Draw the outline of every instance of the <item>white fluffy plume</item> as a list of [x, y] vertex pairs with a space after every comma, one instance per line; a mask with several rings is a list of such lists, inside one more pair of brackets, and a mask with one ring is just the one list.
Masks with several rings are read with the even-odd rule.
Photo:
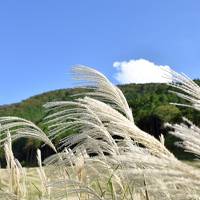
[[[66, 130], [73, 129], [79, 134], [68, 136], [61, 141], [61, 147], [72, 148], [72, 152], [59, 154], [62, 158], [62, 162], [59, 161], [61, 157], [53, 157], [48, 159], [47, 164], [60, 162], [62, 165], [72, 162], [75, 166], [76, 160], [80, 155], [81, 152], [85, 151], [87, 156], [84, 159], [84, 165], [86, 170], [86, 174], [91, 174], [88, 176], [95, 176], [102, 184], [104, 179], [108, 176], [105, 169], [112, 169], [112, 173], [115, 178], [116, 184], [121, 185], [126, 181], [130, 185], [131, 180], [139, 185], [135, 187], [136, 193], [145, 192], [144, 181], [148, 188], [148, 196], [154, 199], [159, 199], [161, 195], [163, 199], [182, 199], [180, 198], [189, 199], [197, 196], [197, 189], [200, 185], [200, 175], [197, 170], [186, 165], [180, 162], [167, 150], [163, 144], [147, 133], [141, 130], [134, 124], [130, 110], [124, 96], [105, 76], [93, 69], [87, 67], [79, 66], [73, 70], [78, 74], [78, 80], [85, 80], [94, 91], [84, 94], [91, 96], [78, 99], [72, 102], [65, 101], [61, 102], [51, 102], [44, 105], [50, 111], [50, 115], [46, 119], [50, 129], [50, 134], [52, 138], [56, 137], [60, 134], [64, 134]], [[101, 163], [98, 169], [97, 162]], [[120, 189], [122, 194], [124, 188]], [[187, 187], [187, 192], [183, 189]], [[187, 186], [190, 181], [191, 185]], [[114, 170], [117, 166], [118, 170]], [[90, 157], [91, 154], [95, 157]], [[141, 184], [141, 179], [144, 182]]]

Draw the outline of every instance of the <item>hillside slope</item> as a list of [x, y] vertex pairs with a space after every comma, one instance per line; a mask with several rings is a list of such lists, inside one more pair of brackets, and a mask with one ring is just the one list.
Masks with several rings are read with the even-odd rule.
[[[136, 124], [142, 129], [148, 132], [158, 138], [160, 133], [164, 134], [166, 138], [166, 144], [179, 158], [183, 159], [187, 159], [188, 155], [179, 150], [174, 151], [172, 143], [175, 139], [167, 135], [167, 130], [163, 127], [164, 122], [169, 122], [173, 123], [180, 122], [183, 115], [193, 121], [195, 124], [200, 125], [200, 113], [188, 108], [187, 109], [174, 106], [169, 104], [170, 102], [183, 103], [185, 102], [176, 96], [169, 92], [170, 86], [163, 84], [133, 84], [123, 85], [119, 86], [125, 95], [128, 101], [129, 105], [132, 109], [133, 114]], [[10, 105], [0, 106], [0, 116], [18, 116], [32, 121], [38, 125], [45, 130], [48, 128], [43, 125], [42, 118], [46, 115], [45, 111], [42, 106], [45, 103], [51, 101], [64, 100], [68, 100], [72, 99], [74, 94], [82, 93], [83, 89], [76, 88], [74, 89], [63, 89], [47, 92], [30, 98], [19, 103]], [[16, 142], [13, 147], [17, 157], [23, 161], [25, 161], [29, 157], [34, 160], [35, 149], [41, 144], [31, 140], [23, 140], [25, 141]], [[43, 153], [45, 158], [46, 153]], [[31, 156], [26, 154], [31, 154]], [[198, 80], [197, 83], [200, 83]]]

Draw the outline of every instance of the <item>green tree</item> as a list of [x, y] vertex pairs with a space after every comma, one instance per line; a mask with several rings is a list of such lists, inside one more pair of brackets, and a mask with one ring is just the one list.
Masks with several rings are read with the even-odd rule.
[[155, 108], [154, 113], [156, 115], [164, 122], [169, 122], [173, 123], [180, 122], [182, 117], [182, 115], [180, 109], [173, 105], [167, 104], [169, 105], [165, 105], [157, 106], [159, 107]]

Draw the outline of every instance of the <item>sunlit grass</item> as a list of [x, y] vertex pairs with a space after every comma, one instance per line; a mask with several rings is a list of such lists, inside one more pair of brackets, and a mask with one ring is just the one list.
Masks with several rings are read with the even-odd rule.
[[[134, 122], [132, 112], [122, 92], [108, 80], [105, 76], [93, 69], [87, 67], [79, 66], [73, 70], [77, 73], [76, 79], [80, 80], [85, 79], [96, 91], [85, 94], [85, 98], [79, 98], [73, 101], [50, 102], [44, 105], [48, 111], [48, 116], [44, 119], [49, 128], [48, 137], [44, 132], [31, 122], [17, 117], [1, 117], [0, 122], [1, 144], [4, 146], [7, 168], [0, 171], [0, 199], [41, 199], [48, 200], [52, 199], [83, 200], [162, 200], [182, 200], [199, 199], [200, 195], [200, 173], [197, 163], [185, 163], [178, 160], [164, 145], [165, 141], [163, 136], [160, 137], [160, 141], [138, 128]], [[55, 154], [42, 161], [41, 151], [38, 148], [37, 152], [38, 168], [22, 168], [21, 165], [14, 156], [12, 149], [12, 141], [20, 138], [25, 137], [39, 139], [54, 150]], [[185, 119], [190, 126], [183, 123], [179, 125], [167, 125], [174, 129], [170, 133], [183, 140], [177, 144], [198, 156], [200, 151], [200, 129]], [[175, 73], [175, 77], [186, 82], [177, 88], [183, 87], [183, 91], [191, 94], [197, 98], [196, 92], [199, 88], [184, 76]], [[73, 130], [76, 134], [71, 135], [61, 139], [59, 146], [56, 148], [52, 141], [60, 135], [69, 130]], [[191, 98], [183, 96], [196, 103], [198, 99]], [[195, 108], [199, 108], [198, 104], [195, 104]], [[195, 91], [190, 91], [194, 88]]]

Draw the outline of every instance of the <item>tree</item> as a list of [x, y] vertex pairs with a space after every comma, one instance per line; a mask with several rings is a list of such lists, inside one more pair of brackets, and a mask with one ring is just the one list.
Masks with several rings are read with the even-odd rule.
[[180, 109], [173, 105], [162, 105], [157, 107], [156, 107], [154, 111], [154, 114], [158, 116], [163, 122], [167, 122], [176, 123], [181, 121], [181, 119], [182, 115]]

